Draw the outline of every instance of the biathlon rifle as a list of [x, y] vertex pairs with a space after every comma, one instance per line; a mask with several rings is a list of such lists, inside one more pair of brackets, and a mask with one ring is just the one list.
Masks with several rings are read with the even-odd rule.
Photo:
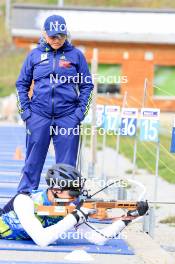
[[[137, 210], [138, 206], [138, 202], [129, 201], [125, 201], [117, 200], [119, 201], [108, 200], [104, 200], [86, 199], [88, 200], [81, 201], [81, 206], [86, 207], [84, 208], [94, 209], [96, 210], [95, 214], [91, 215], [91, 217], [97, 219], [101, 220], [108, 219], [112, 219], [109, 215], [109, 210], [112, 209], [117, 208], [131, 210]], [[72, 212], [76, 209], [76, 205], [72, 204], [69, 205], [68, 202], [62, 201], [65, 199], [57, 199], [57, 203], [53, 205], [49, 206], [39, 205], [36, 210], [38, 215], [60, 216], [64, 216], [63, 217]], [[127, 217], [123, 217], [127, 219], [129, 218]], [[70, 199], [69, 202], [70, 204]]]
[[[127, 215], [126, 214], [119, 217], [113, 217], [109, 216], [111, 215], [109, 211], [111, 209], [117, 208], [121, 209], [135, 211], [133, 210], [138, 210], [140, 205], [140, 202], [136, 201], [117, 200], [104, 200], [92, 199], [92, 197], [106, 189], [112, 185], [120, 181], [121, 180], [117, 180], [108, 185], [94, 193], [95, 194], [90, 195], [88, 190], [83, 190], [82, 195], [83, 199], [78, 203], [81, 203], [81, 206], [96, 210], [96, 214], [95, 212], [91, 217], [99, 220], [110, 219], [121, 219], [132, 220], [139, 216], [135, 216]], [[75, 199], [68, 199], [70, 200], [62, 199], [55, 199], [55, 201], [53, 205], [52, 206], [48, 206], [40, 205], [36, 208], [36, 212], [38, 215], [59, 216], [63, 216], [63, 217], [70, 213], [74, 210], [76, 209], [77, 205], [73, 204], [74, 200]], [[161, 201], [149, 201], [149, 204], [153, 204], [154, 206], [157, 204], [165, 204], [163, 205], [170, 204], [174, 206], [175, 202]]]
[[[127, 215], [119, 217], [111, 217], [110, 214], [110, 209], [118, 208], [128, 210], [137, 210], [139, 205], [139, 202], [130, 201], [118, 200], [104, 200], [92, 199], [92, 197], [106, 189], [110, 186], [120, 181], [118, 180], [108, 185], [94, 193], [95, 194], [89, 195], [89, 190], [85, 190], [84, 189], [82, 197], [86, 199], [81, 199], [81, 206], [91, 209], [95, 209], [96, 211], [95, 213], [91, 215], [91, 218], [94, 218], [99, 220], [112, 219], [132, 219], [137, 217], [131, 216], [127, 216]], [[56, 216], [63, 216], [63, 217], [72, 212], [76, 209], [76, 205], [73, 204], [74, 199], [58, 199], [60, 198], [56, 199], [53, 205], [49, 206], [42, 205], [38, 205], [36, 209], [36, 213], [41, 216], [41, 215]]]

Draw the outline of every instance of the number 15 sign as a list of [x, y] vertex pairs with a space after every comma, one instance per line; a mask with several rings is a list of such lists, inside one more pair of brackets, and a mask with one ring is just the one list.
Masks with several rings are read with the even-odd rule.
[[144, 108], [142, 108], [141, 111], [140, 131], [140, 140], [143, 141], [147, 141], [158, 142], [159, 140], [159, 136], [158, 138], [159, 132], [159, 128], [160, 124], [159, 120], [160, 114], [160, 109]]

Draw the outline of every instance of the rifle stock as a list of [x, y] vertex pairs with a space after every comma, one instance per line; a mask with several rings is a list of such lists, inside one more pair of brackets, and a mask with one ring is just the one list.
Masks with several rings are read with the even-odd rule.
[[[100, 219], [106, 219], [108, 218], [107, 209], [121, 208], [122, 209], [133, 210], [137, 209], [137, 202], [123, 201], [105, 201], [99, 200], [101, 201], [89, 200], [85, 200], [82, 206], [88, 208], [92, 209], [96, 209], [96, 213], [90, 216], [93, 218]], [[39, 215], [58, 216], [63, 216], [63, 217], [75, 210], [76, 206], [74, 205], [66, 205], [61, 203], [61, 204], [54, 205], [50, 206], [39, 205], [36, 209], [36, 213]]]

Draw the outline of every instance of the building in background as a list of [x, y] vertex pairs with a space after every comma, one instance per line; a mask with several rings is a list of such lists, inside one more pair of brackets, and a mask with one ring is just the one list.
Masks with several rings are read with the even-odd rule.
[[[60, 8], [53, 6], [44, 6], [22, 5], [13, 5], [12, 10], [11, 31], [14, 43], [18, 47], [25, 47], [29, 49], [33, 48], [38, 41], [43, 23], [46, 17], [53, 14], [58, 14], [64, 16], [71, 34], [71, 39], [74, 44], [83, 50], [89, 63], [91, 63], [93, 48], [98, 48], [99, 52], [99, 64], [98, 71], [99, 81], [98, 90], [99, 94], [98, 99], [99, 103], [107, 103], [121, 105], [125, 91], [128, 92], [127, 102], [129, 107], [141, 107], [143, 99], [143, 90], [145, 77], [148, 79], [148, 94], [146, 106], [151, 107], [157, 107], [165, 111], [175, 111], [175, 11], [168, 10], [164, 11], [160, 10], [122, 9], [68, 8], [69, 7]], [[114, 76], [112, 78], [106, 76]]]

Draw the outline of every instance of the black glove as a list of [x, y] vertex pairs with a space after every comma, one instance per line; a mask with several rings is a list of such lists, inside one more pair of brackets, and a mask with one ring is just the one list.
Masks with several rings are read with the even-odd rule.
[[139, 201], [137, 204], [137, 208], [139, 209], [137, 209], [140, 216], [142, 216], [147, 212], [149, 208], [148, 203], [147, 201]]
[[147, 201], [138, 201], [137, 204], [137, 208], [136, 210], [132, 210], [128, 211], [127, 216], [134, 216], [132, 217], [142, 216], [147, 212], [149, 208], [148, 203]]

